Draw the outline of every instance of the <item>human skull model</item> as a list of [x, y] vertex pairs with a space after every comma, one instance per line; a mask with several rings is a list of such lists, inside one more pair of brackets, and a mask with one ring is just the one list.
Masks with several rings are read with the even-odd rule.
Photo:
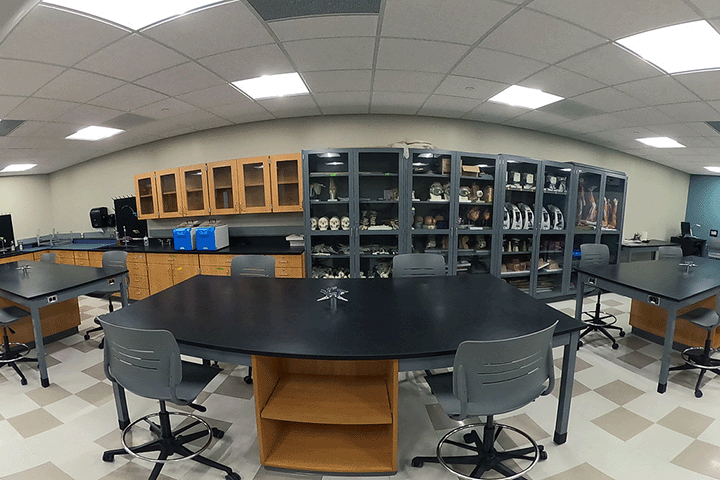
[[341, 219], [341, 229], [344, 230], [349, 230], [350, 226], [350, 221], [349, 217], [345, 216], [344, 215]]
[[318, 218], [316, 217], [312, 217], [311, 216], [310, 221], [311, 230], [316, 230], [318, 227]]
[[336, 216], [334, 216], [329, 219], [329, 226], [331, 230], [339, 230], [340, 226], [340, 219]]
[[327, 230], [329, 225], [329, 219], [326, 217], [320, 217], [318, 220], [318, 226], [319, 230]]
[[430, 187], [429, 192], [431, 201], [441, 201], [443, 198], [443, 188], [440, 182], [434, 182]]

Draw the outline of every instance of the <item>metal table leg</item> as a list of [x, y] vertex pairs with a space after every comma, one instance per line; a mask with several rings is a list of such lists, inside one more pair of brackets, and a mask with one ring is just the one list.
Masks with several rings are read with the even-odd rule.
[[38, 366], [42, 387], [48, 387], [50, 383], [49, 382], [46, 363], [40, 314], [39, 311], [39, 307], [35, 306], [30, 306], [35, 344], [37, 352]]
[[676, 304], [672, 304], [667, 307], [667, 316], [666, 329], [663, 346], [663, 352], [658, 386], [657, 391], [662, 394], [666, 391], [667, 385], [667, 381], [669, 374], [670, 360], [674, 338], [674, 332], [678, 309]]
[[571, 401], [577, 352], [577, 346], [579, 339], [579, 331], [574, 331], [569, 336], [568, 343], [564, 344], [563, 351], [562, 374], [559, 388], [558, 405], [554, 438], [554, 442], [559, 445], [566, 442], [569, 420], [570, 405]]

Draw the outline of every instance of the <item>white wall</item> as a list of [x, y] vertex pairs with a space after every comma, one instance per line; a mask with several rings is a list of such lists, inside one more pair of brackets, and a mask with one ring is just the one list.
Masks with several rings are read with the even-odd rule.
[[[50, 175], [50, 226], [46, 217], [35, 227], [49, 232], [53, 227], [60, 231], [90, 231], [88, 211], [95, 206], [112, 206], [112, 196], [134, 195], [133, 175], [167, 168], [228, 159], [282, 153], [298, 152], [303, 149], [386, 146], [403, 140], [419, 140], [431, 142], [438, 148], [480, 153], [504, 153], [557, 161], [573, 161], [626, 172], [629, 176], [628, 195], [624, 229], [626, 236], [641, 230], [648, 231], [651, 238], [666, 238], [677, 233], [679, 222], [684, 219], [689, 181], [689, 175], [667, 167], [605, 148], [543, 133], [491, 124], [429, 117], [353, 115], [285, 119], [220, 128], [182, 136], [132, 148], [80, 164]], [[27, 177], [12, 177], [5, 180], [11, 183]], [[28, 213], [33, 209], [30, 199], [26, 199]]]
[[42, 234], [52, 231], [52, 210], [50, 190], [50, 178], [46, 175], [39, 175], [35, 176], [24, 176], [0, 177], [0, 214], [10, 213], [12, 217], [14, 234], [16, 239], [34, 237], [40, 228]]

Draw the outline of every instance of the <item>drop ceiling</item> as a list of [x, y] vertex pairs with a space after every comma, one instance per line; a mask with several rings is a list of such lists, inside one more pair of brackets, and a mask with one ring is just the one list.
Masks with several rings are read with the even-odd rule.
[[[277, 118], [346, 114], [395, 114], [442, 117], [503, 124], [572, 138], [635, 155], [692, 174], [708, 174], [704, 166], [720, 166], [720, 133], [705, 122], [720, 122], [720, 70], [669, 76], [613, 43], [617, 39], [659, 27], [704, 19], [720, 31], [720, 2], [709, 0], [341, 0], [227, 0], [136, 31], [31, 0], [3, 0], [0, 10], [0, 118], [24, 122], [0, 137], [0, 169], [11, 163], [38, 163], [28, 174], [46, 174], [117, 150], [195, 131]], [[311, 94], [254, 101], [230, 86], [229, 82], [270, 74], [299, 72]], [[491, 103], [488, 99], [513, 84], [540, 89], [566, 99], [534, 111]], [[127, 129], [123, 134], [98, 142], [75, 141], [64, 138], [89, 124]], [[669, 136], [687, 147], [680, 149], [656, 149], [634, 141], [647, 136]]]

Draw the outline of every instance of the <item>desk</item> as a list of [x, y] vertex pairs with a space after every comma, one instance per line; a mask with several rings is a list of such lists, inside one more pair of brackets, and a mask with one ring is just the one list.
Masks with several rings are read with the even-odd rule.
[[651, 252], [652, 256], [652, 260], [656, 260], [656, 253], [661, 246], [676, 246], [677, 244], [672, 242], [652, 239], [644, 242], [623, 241], [621, 248], [623, 251], [627, 251], [628, 255], [628, 262], [632, 262], [632, 257], [633, 253], [646, 252]]
[[[253, 355], [256, 406], [265, 393], [258, 391], [266, 374], [261, 368], [277, 359], [299, 359], [308, 363], [320, 361], [398, 361], [395, 371], [426, 369], [452, 366], [455, 350], [462, 341], [470, 339], [497, 339], [526, 334], [558, 321], [553, 344], [564, 347], [564, 352], [554, 439], [558, 445], [566, 441], [578, 336], [584, 324], [521, 292], [500, 279], [490, 275], [438, 277], [382, 279], [288, 279], [197, 276], [102, 318], [111, 323], [134, 327], [167, 329], [175, 335], [182, 353], [240, 364], [247, 364], [248, 356]], [[335, 286], [346, 290], [347, 303], [340, 301], [334, 311], [327, 301], [319, 302], [320, 289]], [[116, 401], [121, 428], [129, 422], [122, 389], [115, 386]], [[258, 418], [259, 442], [263, 464], [271, 466], [264, 458], [261, 425]], [[393, 472], [397, 465], [390, 465], [373, 473]], [[389, 391], [390, 399], [397, 398], [397, 372], [393, 391]], [[334, 455], [325, 455], [329, 463]], [[296, 470], [312, 470], [301, 466]]]
[[671, 241], [676, 244], [680, 245], [683, 251], [683, 256], [703, 256], [703, 251], [705, 246], [706, 240], [694, 237], [681, 237], [675, 236], [671, 237]]
[[[99, 290], [109, 284], [119, 283], [121, 287], [121, 298], [123, 307], [127, 305], [127, 287], [125, 280], [128, 269], [116, 268], [108, 269], [74, 266], [32, 261], [20, 261], [0, 265], [0, 297], [4, 298], [28, 308], [31, 312], [33, 331], [37, 352], [41, 383], [44, 388], [49, 386], [39, 309], [44, 306], [74, 298]], [[23, 270], [21, 266], [29, 266]]]
[[[677, 314], [678, 309], [691, 305], [720, 292], [720, 263], [715, 260], [697, 257], [685, 257], [681, 259], [664, 259], [652, 262], [639, 262], [600, 266], [577, 267], [579, 287], [576, 296], [576, 319], [581, 320], [584, 285], [586, 281], [605, 291], [613, 292], [666, 309], [668, 314], [663, 345], [663, 352], [657, 392], [664, 393], [666, 389]], [[691, 268], [689, 273], [684, 273], [686, 268], [678, 264], [691, 260], [698, 266]]]

